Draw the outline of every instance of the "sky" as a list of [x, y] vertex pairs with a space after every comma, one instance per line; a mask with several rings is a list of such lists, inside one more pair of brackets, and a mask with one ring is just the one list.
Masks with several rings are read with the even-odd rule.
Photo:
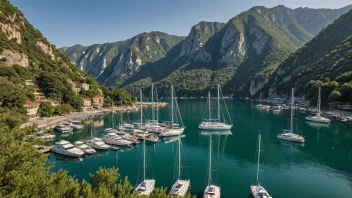
[[352, 0], [30, 0], [11, 0], [9, 1], [21, 11], [27, 19], [35, 28], [39, 29], [42, 33], [50, 42], [58, 47], [71, 46], [76, 44], [87, 45], [99, 43], [114, 42], [130, 38], [142, 32], [159, 31], [174, 35], [187, 36], [192, 26], [202, 21], [211, 21], [226, 22], [238, 14], [260, 4], [260, 6], [273, 7], [279, 5], [284, 5], [291, 8], [305, 7], [316, 8], [340, 8], [352, 4]]

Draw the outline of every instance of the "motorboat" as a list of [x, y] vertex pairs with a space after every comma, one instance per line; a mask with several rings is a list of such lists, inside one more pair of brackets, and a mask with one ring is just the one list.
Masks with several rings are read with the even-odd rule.
[[44, 140], [44, 141], [51, 140], [55, 139], [55, 135], [51, 134], [47, 134], [42, 131], [41, 131], [39, 132], [38, 133], [38, 137]]
[[110, 146], [106, 144], [101, 140], [103, 139], [97, 138], [93, 138], [93, 139], [86, 141], [86, 145], [95, 149], [100, 150], [106, 150], [110, 148]]
[[129, 134], [125, 134], [120, 137], [126, 140], [130, 141], [136, 144], [139, 143], [138, 138], [135, 136]]
[[74, 130], [70, 127], [65, 125], [59, 125], [55, 126], [54, 130], [60, 132], [65, 133], [69, 133], [73, 131]]
[[103, 142], [105, 142], [107, 144], [121, 146], [129, 146], [134, 143], [131, 143], [133, 142], [124, 139], [120, 136], [114, 133], [109, 133], [102, 138]]
[[48, 153], [52, 150], [52, 146], [37, 145], [33, 145], [39, 152], [44, 153]]
[[312, 115], [312, 116], [305, 117], [306, 120], [309, 121], [323, 123], [329, 124], [331, 121], [331, 120], [322, 116], [321, 116], [320, 112], [321, 100], [321, 87], [319, 87], [318, 96], [317, 107], [317, 111], [316, 115]]
[[80, 149], [76, 148], [74, 145], [67, 141], [63, 140], [59, 142], [56, 142], [54, 146], [52, 147], [52, 151], [59, 154], [68, 156], [73, 157], [81, 157], [84, 153], [85, 152]]
[[88, 154], [92, 154], [96, 153], [96, 150], [95, 149], [90, 147], [85, 144], [83, 144], [85, 143], [81, 141], [78, 141], [74, 142], [75, 147], [81, 149], [83, 151], [85, 152], [83, 153], [90, 155]]

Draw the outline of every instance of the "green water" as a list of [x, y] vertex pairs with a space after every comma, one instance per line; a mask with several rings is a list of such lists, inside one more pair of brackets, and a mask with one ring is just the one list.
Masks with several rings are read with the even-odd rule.
[[[270, 111], [261, 111], [255, 108], [253, 103], [249, 101], [240, 101], [226, 100], [230, 115], [233, 122], [232, 135], [212, 135], [213, 145], [214, 179], [221, 187], [221, 197], [249, 197], [249, 188], [256, 180], [256, 158], [258, 130], [262, 132], [262, 154], [264, 163], [260, 175], [260, 181], [273, 197], [305, 197], [309, 198], [316, 197], [352, 197], [352, 126], [334, 120], [328, 127], [320, 126], [312, 126], [304, 121], [304, 114], [299, 114], [295, 119], [296, 126], [302, 130], [306, 140], [304, 147], [278, 141], [276, 135], [282, 128], [286, 128], [288, 123], [289, 111], [277, 115]], [[205, 100], [179, 100], [179, 106], [186, 129], [183, 133], [187, 136], [182, 139], [183, 150], [186, 168], [183, 169], [183, 173], [187, 172], [191, 180], [191, 192], [201, 197], [206, 186], [209, 142], [209, 136], [201, 135], [197, 128], [204, 112]], [[88, 180], [89, 173], [93, 173], [100, 167], [118, 167], [122, 177], [128, 176], [133, 185], [141, 177], [139, 173], [142, 150], [142, 146], [140, 145], [131, 150], [101, 152], [94, 156], [84, 158], [83, 162], [72, 160], [56, 155], [51, 155], [47, 161], [56, 161], [53, 171], [64, 169], [75, 178]], [[165, 186], [170, 189], [175, 180], [175, 155], [177, 147], [177, 142], [169, 143], [160, 142], [155, 144], [148, 144], [147, 149], [151, 164], [148, 168], [156, 180], [156, 186]], [[90, 133], [87, 125], [84, 131], [60, 138], [72, 141], [90, 138]], [[102, 119], [94, 121], [96, 124], [104, 122], [104, 126], [95, 128], [95, 136], [101, 136], [103, 127], [112, 127], [111, 113]], [[139, 117], [139, 112], [124, 113], [124, 120], [136, 121]], [[168, 117], [168, 107], [160, 109], [160, 121]], [[116, 126], [120, 116], [116, 113], [114, 121]]]

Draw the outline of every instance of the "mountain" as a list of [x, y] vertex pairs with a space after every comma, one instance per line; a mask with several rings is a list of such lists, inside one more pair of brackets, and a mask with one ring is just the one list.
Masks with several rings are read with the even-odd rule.
[[[340, 9], [315, 9], [303, 8], [291, 9], [281, 5], [271, 8], [260, 6], [254, 7], [236, 16], [225, 24], [215, 23], [218, 25], [203, 22], [194, 26], [185, 40], [172, 48], [165, 57], [153, 63], [148, 64], [119, 86], [132, 90], [141, 87], [148, 87], [152, 81], [157, 83], [161, 91], [172, 83], [182, 95], [202, 95], [217, 84], [223, 85], [225, 94], [248, 95], [256, 95], [268, 81], [269, 77], [286, 57], [312, 38], [318, 32], [341, 15], [349, 10], [352, 6], [348, 6]], [[197, 43], [191, 42], [201, 40]], [[202, 36], [207, 33], [206, 37]]]
[[[61, 103], [69, 104], [78, 110], [82, 105], [81, 97], [91, 97], [102, 94], [101, 92], [108, 93], [112, 91], [101, 87], [97, 81], [93, 78], [73, 65], [67, 57], [59, 52], [54, 45], [50, 44], [44, 36], [28, 22], [22, 13], [13, 6], [6, 0], [0, 0], [0, 82], [1, 86], [0, 95], [0, 111], [3, 112], [3, 108], [25, 112], [23, 107], [26, 100], [33, 100], [45, 97], [49, 99], [54, 99]], [[68, 86], [69, 81], [74, 84], [82, 83], [89, 84], [89, 88], [76, 93], [72, 91], [76, 91], [80, 88], [74, 89]], [[125, 97], [126, 103], [135, 101], [133, 97], [125, 91], [119, 90], [119, 96]], [[36, 99], [34, 95], [39, 89], [41, 96]]]
[[184, 37], [169, 35], [165, 33], [154, 31], [156, 32], [142, 33], [132, 38], [122, 41], [111, 43], [97, 44], [85, 47], [80, 45], [69, 47], [60, 48], [59, 50], [70, 58], [71, 62], [77, 65], [81, 70], [98, 79], [103, 84], [108, 86], [115, 85], [115, 86], [119, 85], [119, 81], [122, 81], [132, 75], [144, 64], [150, 62], [154, 62], [164, 57], [167, 52], [174, 46], [184, 39]]
[[311, 41], [307, 43], [292, 54], [280, 64], [278, 68], [273, 74], [268, 83], [263, 91], [268, 97], [287, 96], [291, 87], [296, 87], [296, 95], [304, 95], [309, 99], [316, 99], [318, 88], [320, 85], [322, 88], [322, 101], [351, 101], [352, 99], [352, 13], [352, 9], [321, 31]]

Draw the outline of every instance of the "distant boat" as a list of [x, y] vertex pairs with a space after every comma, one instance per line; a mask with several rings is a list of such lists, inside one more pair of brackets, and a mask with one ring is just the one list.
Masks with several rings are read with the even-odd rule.
[[178, 141], [178, 158], [177, 162], [178, 162], [177, 168], [178, 166], [177, 178], [176, 182], [174, 184], [171, 189], [171, 194], [174, 195], [182, 197], [185, 196], [189, 189], [190, 185], [190, 179], [181, 179], [181, 169], [182, 165], [181, 156], [181, 139], [179, 136]]
[[271, 197], [265, 188], [260, 185], [259, 180], [260, 162], [261, 143], [261, 135], [259, 132], [258, 139], [258, 158], [257, 169], [257, 173], [256, 177], [257, 179], [257, 183], [256, 185], [252, 185], [250, 186], [251, 194], [254, 198], [271, 198]]
[[[177, 136], [183, 133], [184, 129], [180, 112], [178, 107], [176, 99], [174, 102], [174, 89], [172, 85], [171, 87], [171, 127], [169, 128], [165, 128], [159, 135], [160, 137]], [[174, 120], [174, 116], [175, 112], [180, 118], [181, 126], [175, 126]]]
[[[212, 118], [211, 111], [211, 103], [210, 92], [208, 92], [208, 109], [209, 117], [198, 125], [198, 128], [202, 130], [228, 130], [232, 128], [232, 123], [230, 124], [226, 124], [225, 122], [221, 122], [221, 115], [220, 110], [221, 112], [220, 101], [220, 87], [221, 86], [217, 85], [218, 89], [217, 90], [217, 118]], [[228, 114], [228, 111], [226, 107], [226, 102], [225, 104], [226, 111]]]
[[278, 134], [277, 137], [279, 139], [287, 141], [295, 142], [299, 143], [303, 143], [305, 142], [305, 138], [303, 136], [296, 134], [293, 133], [293, 118], [294, 106], [293, 108], [294, 102], [294, 88], [292, 88], [291, 106], [290, 126], [290, 128], [288, 131], [287, 129], [282, 131], [282, 133]]
[[319, 87], [318, 97], [317, 106], [317, 114], [313, 116], [310, 116], [304, 118], [308, 121], [324, 123], [330, 123], [331, 121], [330, 119], [323, 117], [320, 115], [321, 98], [321, 87]]
[[212, 180], [212, 138], [211, 140], [212, 136], [210, 133], [209, 138], [209, 162], [208, 179], [208, 184], [204, 192], [203, 198], [220, 198], [221, 192], [221, 190], [219, 186], [214, 185], [213, 181]]
[[86, 140], [86, 145], [95, 149], [100, 150], [106, 150], [110, 148], [110, 146], [106, 144], [101, 140], [103, 139], [97, 138], [93, 138], [92, 133], [92, 132], [94, 128], [94, 126], [92, 122], [91, 123], [90, 133], [91, 139], [87, 141]]
[[[146, 141], [144, 137], [143, 144], [143, 181], [136, 187], [135, 191], [139, 193], [139, 195], [146, 196], [150, 196], [150, 195], [154, 189], [155, 184], [155, 180], [153, 179], [146, 179]], [[140, 89], [140, 95], [142, 99], [142, 93], [142, 92]], [[141, 101], [141, 106], [142, 104], [142, 100]], [[141, 107], [141, 112], [142, 112], [142, 108]], [[141, 114], [141, 119], [142, 117], [142, 113]]]

